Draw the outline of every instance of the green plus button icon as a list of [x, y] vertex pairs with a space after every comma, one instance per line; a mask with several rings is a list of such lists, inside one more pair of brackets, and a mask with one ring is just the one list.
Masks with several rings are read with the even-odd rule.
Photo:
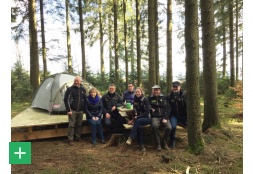
[[9, 164], [31, 164], [31, 142], [9, 142]]

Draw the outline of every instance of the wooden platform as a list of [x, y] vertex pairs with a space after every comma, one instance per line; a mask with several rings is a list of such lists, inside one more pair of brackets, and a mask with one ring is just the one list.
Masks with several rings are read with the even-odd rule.
[[[44, 110], [31, 108], [30, 107], [25, 110], [13, 118], [12, 117], [11, 124], [11, 129], [12, 127], [11, 136], [11, 141], [27, 141], [31, 140], [49, 138], [67, 136], [68, 120], [68, 116], [65, 114], [51, 114], [50, 116], [48, 112]], [[85, 113], [83, 119], [82, 134], [92, 133], [91, 132], [91, 128], [87, 121], [86, 123], [86, 118]], [[123, 115], [126, 113], [120, 113]]]
[[[11, 121], [11, 129], [12, 127], [11, 140], [14, 141], [22, 141], [38, 139], [47, 138], [58, 137], [63, 136], [67, 136], [67, 134], [68, 118], [66, 114], [62, 115], [58, 114], [54, 114], [50, 115], [49, 114], [48, 112], [40, 109], [34, 109], [29, 107], [21, 113], [14, 117]], [[83, 126], [84, 124], [82, 131], [83, 134], [92, 132], [91, 131], [90, 127], [86, 122], [85, 118], [86, 120], [85, 114], [83, 120]]]

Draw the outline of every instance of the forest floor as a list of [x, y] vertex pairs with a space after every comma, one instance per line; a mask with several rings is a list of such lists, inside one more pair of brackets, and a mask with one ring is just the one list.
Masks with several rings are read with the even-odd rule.
[[[187, 170], [191, 174], [234, 174], [243, 173], [243, 125], [242, 100], [224, 101], [219, 99], [219, 108], [222, 125], [222, 129], [211, 128], [202, 135], [205, 142], [205, 147], [204, 151], [197, 155], [191, 154], [187, 149], [188, 142], [187, 137], [187, 130], [179, 127], [176, 134], [176, 148], [167, 150], [157, 151], [154, 145], [153, 137], [149, 129], [146, 127], [145, 136], [145, 142], [146, 152], [140, 151], [136, 141], [130, 146], [126, 146], [125, 142], [129, 134], [129, 130], [125, 130], [123, 139], [118, 146], [108, 146], [98, 143], [97, 147], [93, 147], [90, 140], [90, 134], [83, 135], [84, 142], [76, 142], [73, 147], [68, 145], [66, 137], [37, 140], [32, 141], [32, 164], [28, 165], [12, 165], [11, 170], [13, 174], [31, 173], [34, 174], [59, 174], [63, 173], [78, 174], [95, 174], [99, 173], [104, 174], [128, 174], [132, 173], [141, 174], [162, 174], [169, 173], [184, 174]], [[27, 107], [25, 104], [21, 105], [17, 103], [12, 105], [12, 118], [16, 115]], [[107, 142], [110, 137], [105, 133]]]

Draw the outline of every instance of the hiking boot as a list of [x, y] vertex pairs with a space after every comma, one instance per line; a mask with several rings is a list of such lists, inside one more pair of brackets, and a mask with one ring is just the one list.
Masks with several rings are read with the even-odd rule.
[[172, 141], [170, 144], [171, 149], [172, 148], [175, 148], [175, 141]]
[[169, 148], [166, 142], [167, 141], [163, 141], [163, 148], [167, 150], [169, 150]]
[[161, 145], [159, 145], [161, 144], [157, 145], [157, 151], [161, 151]]
[[140, 150], [144, 152], [145, 151], [147, 150], [145, 148], [144, 145], [140, 145]]
[[68, 140], [68, 142], [69, 146], [73, 146], [74, 144], [73, 140]]
[[132, 142], [132, 138], [130, 137], [129, 136], [126, 142], [127, 145], [131, 145]]

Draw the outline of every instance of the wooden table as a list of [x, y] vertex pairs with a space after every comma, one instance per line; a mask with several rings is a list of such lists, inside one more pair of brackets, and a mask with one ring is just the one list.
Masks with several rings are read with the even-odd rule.
[[120, 111], [118, 112], [126, 113], [126, 115], [127, 119], [131, 120], [132, 118], [132, 114], [134, 110], [133, 108], [129, 109], [128, 109], [125, 107], [118, 107], [116, 108]]

